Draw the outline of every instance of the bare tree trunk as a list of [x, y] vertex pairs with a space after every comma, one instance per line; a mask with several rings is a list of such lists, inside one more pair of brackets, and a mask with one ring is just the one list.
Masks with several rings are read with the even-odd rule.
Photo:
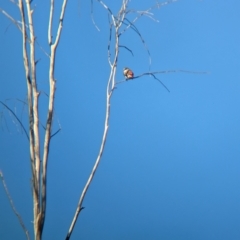
[[[101, 1], [99, 1], [105, 9], [109, 11], [112, 21], [110, 25], [110, 36], [108, 48], [108, 59], [110, 67], [110, 72], [106, 92], [106, 106], [105, 121], [103, 135], [101, 144], [99, 152], [92, 170], [87, 181], [79, 199], [79, 201], [72, 221], [65, 240], [69, 240], [79, 215], [79, 214], [83, 208], [82, 205], [88, 189], [92, 181], [101, 159], [104, 150], [108, 132], [109, 128], [109, 123], [111, 103], [111, 99], [116, 83], [116, 73], [118, 60], [119, 50], [119, 38], [120, 36], [119, 31], [123, 23], [124, 18], [125, 18], [128, 0], [123, 0], [122, 5], [120, 9], [117, 17], [114, 16], [109, 8]], [[113, 60], [111, 60], [110, 47], [112, 31], [112, 26], [114, 27], [115, 33], [115, 40], [114, 55]]]
[[[54, 98], [56, 89], [54, 75], [56, 50], [60, 39], [62, 28], [62, 24], [67, 3], [67, 0], [63, 0], [62, 8], [59, 19], [59, 23], [55, 41], [52, 43], [52, 24], [54, 9], [54, 0], [51, 0], [49, 24], [48, 29], [48, 40], [50, 48], [49, 77], [49, 101], [47, 113], [47, 120], [45, 129], [45, 133], [43, 153], [43, 158], [41, 162], [40, 155], [39, 119], [39, 113], [38, 109], [39, 97], [39, 93], [37, 87], [35, 52], [35, 44], [34, 25], [32, 16], [33, 14], [33, 9], [31, 9], [31, 0], [26, 0], [25, 2], [27, 17], [25, 14], [25, 9], [23, 0], [19, 0], [18, 4], [22, 21], [22, 28], [21, 28], [23, 39], [23, 58], [27, 85], [28, 99], [29, 125], [29, 135], [30, 157], [32, 173], [33, 197], [33, 204], [34, 232], [36, 240], [40, 240], [42, 235], [44, 225], [46, 209], [47, 170], [47, 166], [51, 136], [51, 129], [53, 120]], [[27, 52], [27, 43], [29, 43], [30, 53]], [[28, 26], [28, 32], [26, 26]]]

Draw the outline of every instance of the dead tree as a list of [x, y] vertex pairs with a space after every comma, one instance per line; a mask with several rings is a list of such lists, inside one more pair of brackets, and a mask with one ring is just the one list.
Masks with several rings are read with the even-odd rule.
[[[53, 113], [54, 105], [55, 87], [56, 83], [54, 75], [56, 55], [57, 49], [61, 35], [62, 29], [62, 25], [67, 4], [67, 0], [63, 0], [56, 36], [53, 38], [52, 28], [54, 9], [54, 0], [50, 0], [50, 8], [48, 30], [48, 42], [50, 50], [49, 59], [49, 70], [48, 68], [49, 82], [48, 105], [46, 120], [44, 139], [41, 141], [39, 133], [39, 129], [40, 125], [39, 120], [39, 99], [40, 93], [37, 86], [36, 67], [37, 61], [35, 55], [36, 43], [36, 39], [33, 16], [34, 10], [31, 4], [32, 0], [18, 0], [18, 2], [12, 1], [18, 8], [21, 16], [21, 22], [18, 21], [3, 9], [0, 10], [4, 15], [14, 23], [21, 32], [22, 36], [23, 61], [24, 65], [27, 90], [28, 116], [29, 122], [29, 140], [30, 156], [32, 180], [33, 210], [33, 225], [35, 237], [36, 240], [40, 240], [42, 235], [45, 219], [46, 207], [47, 170], [48, 158], [52, 134]], [[43, 145], [42, 159], [40, 152], [40, 145]]]
[[[115, 15], [113, 12], [104, 2], [100, 0], [96, 0], [106, 11], [108, 15], [109, 23], [109, 31], [108, 54], [108, 62], [110, 67], [110, 71], [109, 76], [107, 81], [106, 94], [106, 108], [104, 129], [102, 139], [101, 145], [94, 165], [87, 181], [84, 187], [80, 196], [79, 200], [73, 219], [66, 237], [66, 240], [69, 240], [81, 210], [83, 210], [83, 202], [89, 187], [92, 181], [97, 169], [101, 159], [104, 149], [107, 138], [109, 127], [110, 114], [111, 102], [111, 98], [118, 83], [119, 84], [125, 82], [128, 80], [133, 80], [145, 75], [149, 75], [154, 77], [157, 80], [169, 91], [167, 87], [155, 76], [160, 73], [177, 72], [182, 70], [159, 71], [157, 72], [151, 72], [143, 73], [138, 76], [133, 76], [132, 74], [129, 78], [126, 74], [126, 79], [122, 81], [117, 81], [116, 75], [118, 68], [118, 62], [120, 51], [120, 47], [128, 51], [133, 54], [129, 47], [121, 44], [121, 37], [125, 34], [130, 30], [134, 31], [142, 43], [149, 56], [149, 64], [151, 64], [151, 59], [150, 52], [141, 33], [136, 26], [136, 22], [143, 16], [151, 18], [153, 20], [155, 20], [153, 15], [152, 10], [156, 8], [160, 8], [165, 5], [176, 1], [178, 0], [172, 0], [166, 1], [162, 3], [158, 3], [151, 7], [146, 10], [142, 11], [130, 9], [128, 7], [130, 0], [123, 0], [119, 10]], [[93, 15], [92, 16], [93, 24], [98, 30], [98, 27], [94, 20]], [[130, 15], [132, 20], [129, 20]], [[110, 48], [113, 46], [113, 49]]]

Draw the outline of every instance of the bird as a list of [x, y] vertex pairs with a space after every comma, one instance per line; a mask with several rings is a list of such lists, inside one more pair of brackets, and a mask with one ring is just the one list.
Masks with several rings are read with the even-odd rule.
[[123, 73], [126, 79], [126, 80], [131, 79], [134, 77], [134, 74], [132, 70], [126, 67], [123, 69]]

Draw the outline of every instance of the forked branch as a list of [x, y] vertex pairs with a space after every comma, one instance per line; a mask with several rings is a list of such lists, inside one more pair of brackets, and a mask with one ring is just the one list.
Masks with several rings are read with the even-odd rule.
[[[120, 47], [124, 48], [129, 51], [133, 54], [131, 50], [126, 46], [120, 44], [120, 37], [129, 29], [133, 30], [138, 36], [141, 40], [144, 46], [147, 51], [151, 62], [150, 53], [144, 40], [141, 34], [135, 25], [135, 21], [130, 21], [127, 17], [127, 15], [132, 12], [126, 9], [130, 0], [122, 0], [122, 4], [120, 9], [117, 15], [114, 15], [111, 9], [101, 0], [95, 0], [99, 2], [108, 13], [109, 17], [109, 36], [108, 49], [108, 60], [110, 68], [110, 72], [109, 77], [107, 84], [106, 95], [106, 108], [105, 121], [103, 135], [101, 144], [99, 152], [92, 170], [79, 199], [78, 205], [68, 232], [65, 240], [69, 240], [70, 238], [76, 222], [78, 218], [79, 214], [83, 208], [82, 206], [84, 198], [91, 183], [93, 179], [95, 173], [100, 162], [104, 149], [106, 141], [109, 128], [109, 123], [111, 103], [111, 97], [115, 88], [116, 84], [116, 74], [118, 62], [119, 54], [119, 49]], [[152, 75], [156, 79], [169, 91], [165, 85], [152, 73], [149, 72], [144, 75]], [[110, 48], [112, 41], [114, 41], [113, 45], [115, 49]], [[142, 14], [150, 15], [149, 11]], [[96, 26], [95, 21], [94, 24]]]
[[51, 134], [52, 129], [53, 117], [54, 103], [54, 99], [56, 87], [55, 88], [56, 83], [55, 76], [54, 77], [56, 51], [58, 46], [61, 35], [63, 23], [64, 16], [68, 0], [63, 0], [61, 12], [60, 14], [56, 37], [54, 42], [52, 42], [52, 21], [54, 9], [54, 0], [51, 0], [50, 13], [48, 32], [48, 39], [51, 51], [50, 55], [49, 72], [49, 97], [47, 117], [46, 125], [45, 130], [44, 147], [43, 154], [42, 171], [41, 180], [41, 220], [40, 225], [42, 231], [44, 224], [46, 211], [47, 183], [47, 167], [49, 151], [51, 137], [58, 133]]
[[[119, 51], [119, 31], [123, 23], [123, 19], [125, 18], [128, 0], [123, 0], [122, 5], [120, 9], [117, 17], [114, 16], [111, 10], [103, 1], [97, 0], [103, 7], [107, 10], [111, 20], [109, 24], [110, 35], [108, 45], [108, 60], [110, 68], [110, 72], [107, 84], [106, 93], [106, 108], [104, 128], [101, 145], [99, 151], [99, 152], [92, 170], [82, 192], [72, 221], [65, 240], [69, 240], [79, 215], [79, 214], [83, 208], [82, 205], [88, 189], [92, 181], [101, 159], [103, 154], [107, 138], [109, 127], [110, 112], [111, 104], [111, 99], [115, 86], [116, 80], [115, 82]], [[115, 37], [114, 51], [112, 51], [113, 55], [113, 59], [111, 61], [111, 54], [110, 47], [112, 39], [112, 33]], [[115, 31], [114, 34], [113, 30]]]
[[[25, 0], [25, 4], [22, 0], [18, 0], [18, 6], [20, 11], [22, 22], [23, 52], [23, 56], [26, 78], [27, 82], [28, 98], [29, 122], [30, 155], [31, 160], [33, 183], [33, 195], [34, 217], [34, 231], [36, 240], [40, 240], [41, 238], [45, 219], [46, 205], [46, 190], [47, 168], [47, 162], [51, 137], [57, 133], [51, 135], [51, 130], [53, 118], [53, 112], [55, 89], [55, 85], [54, 72], [56, 51], [60, 38], [62, 29], [62, 25], [67, 2], [67, 0], [63, 0], [61, 13], [60, 13], [58, 29], [57, 30], [55, 42], [52, 42], [52, 27], [54, 7], [54, 0], [51, 0], [48, 34], [48, 40], [50, 47], [50, 52], [49, 75], [49, 101], [47, 115], [47, 121], [45, 129], [45, 134], [43, 152], [43, 160], [40, 159], [40, 147], [39, 124], [39, 116], [38, 105], [40, 93], [37, 88], [36, 70], [35, 47], [36, 38], [34, 32], [33, 13], [33, 9], [31, 9], [31, 0]], [[27, 13], [25, 16], [25, 8]]]
[[[22, 0], [18, 0], [18, 5], [21, 17], [22, 23], [22, 28], [23, 50], [23, 60], [24, 64], [27, 87], [28, 108], [29, 120], [29, 135], [30, 143], [29, 141], [30, 151], [30, 157], [32, 174], [33, 190], [33, 204], [34, 230], [35, 236], [37, 240], [41, 238], [41, 234], [38, 229], [39, 229], [37, 220], [40, 209], [39, 196], [39, 190], [40, 186], [39, 181], [40, 167], [39, 145], [38, 122], [37, 116], [38, 118], [38, 97], [36, 85], [35, 56], [34, 50], [35, 46], [34, 41], [35, 43], [34, 31], [32, 19], [32, 14], [31, 10], [30, 3], [26, 3], [27, 7], [27, 17], [25, 14], [25, 8]], [[31, 24], [31, 28], [28, 28], [30, 37], [29, 40], [31, 55], [30, 53], [30, 57], [28, 53], [27, 38], [27, 32], [26, 23]], [[36, 141], [36, 147], [34, 146]]]

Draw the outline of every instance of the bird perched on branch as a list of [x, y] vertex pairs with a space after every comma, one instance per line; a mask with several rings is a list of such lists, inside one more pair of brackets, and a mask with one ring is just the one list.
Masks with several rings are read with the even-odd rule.
[[128, 68], [126, 66], [123, 70], [123, 73], [126, 79], [132, 79], [134, 77], [134, 73], [132, 72], [133, 71]]

